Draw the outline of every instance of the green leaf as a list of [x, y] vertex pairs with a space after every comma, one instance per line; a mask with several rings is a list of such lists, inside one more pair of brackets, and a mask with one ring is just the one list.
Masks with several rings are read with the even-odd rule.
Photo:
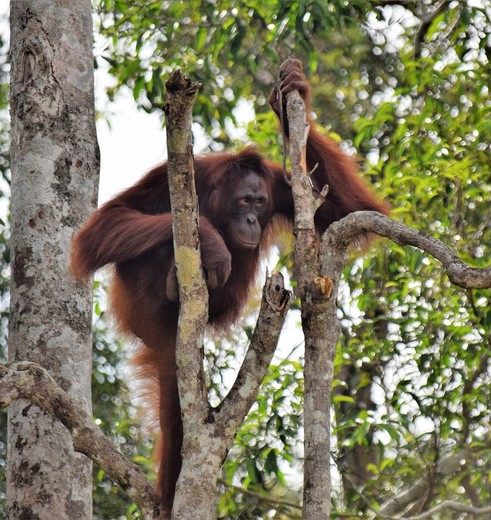
[[205, 27], [200, 27], [197, 32], [196, 34], [195, 45], [196, 52], [200, 52], [203, 48], [206, 42], [208, 32]]
[[339, 403], [344, 402], [352, 404], [356, 404], [356, 402], [354, 398], [349, 396], [343, 395], [334, 395], [332, 399], [333, 403]]
[[246, 460], [246, 467], [248, 476], [250, 480], [253, 484], [259, 484], [263, 481], [261, 473], [257, 467], [256, 462], [254, 459], [250, 458]]

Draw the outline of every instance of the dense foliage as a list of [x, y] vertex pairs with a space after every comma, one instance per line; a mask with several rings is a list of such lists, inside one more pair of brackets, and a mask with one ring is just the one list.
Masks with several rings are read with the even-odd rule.
[[97, 4], [101, 34], [107, 38], [107, 47], [100, 56], [109, 63], [109, 71], [117, 80], [116, 86], [108, 91], [112, 96], [122, 84], [130, 87], [136, 100], [147, 110], [161, 109], [165, 94], [164, 83], [171, 70], [179, 67], [204, 85], [195, 103], [195, 120], [202, 122], [213, 138], [215, 147], [218, 142], [228, 142], [228, 137], [223, 131], [226, 121], [235, 121], [234, 110], [243, 96], [254, 101], [256, 111], [267, 106], [266, 96], [274, 80], [274, 71], [280, 59], [300, 53], [306, 57], [312, 68], [316, 67], [318, 55], [313, 39], [315, 34], [319, 40], [329, 36], [334, 28], [356, 23], [356, 16], [371, 4], [367, 0], [358, 0], [354, 2], [315, 0], [294, 0], [238, 2], [222, 1], [218, 2], [193, 0], [188, 2], [151, 2], [127, 0], [100, 0]]

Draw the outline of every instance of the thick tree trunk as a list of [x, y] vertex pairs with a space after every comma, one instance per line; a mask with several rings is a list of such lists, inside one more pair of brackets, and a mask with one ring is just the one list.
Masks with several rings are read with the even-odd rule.
[[[89, 0], [11, 0], [11, 150], [12, 188], [12, 265], [9, 361], [30, 360], [43, 365], [72, 397], [90, 410], [91, 338], [91, 288], [87, 285], [76, 285], [67, 272], [71, 236], [95, 206], [99, 163], [94, 115], [91, 4]], [[7, 518], [66, 519], [86, 519], [91, 517], [91, 464], [87, 458], [74, 452], [69, 432], [57, 421], [28, 401], [19, 400], [9, 408], [9, 433], [7, 496]]]

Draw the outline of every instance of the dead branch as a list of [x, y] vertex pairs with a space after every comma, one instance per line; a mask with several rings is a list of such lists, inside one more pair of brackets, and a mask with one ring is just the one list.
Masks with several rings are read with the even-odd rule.
[[230, 428], [235, 432], [239, 427], [255, 400], [277, 345], [282, 326], [288, 310], [291, 297], [291, 292], [285, 289], [282, 273], [275, 273], [267, 280], [263, 290], [263, 295], [259, 314], [253, 336], [245, 358], [232, 389], [219, 407], [220, 413], [217, 418], [219, 429]]
[[208, 406], [204, 384], [201, 350], [203, 345], [204, 331], [208, 318], [208, 292], [202, 270], [198, 226], [198, 201], [195, 186], [191, 128], [194, 97], [200, 86], [197, 82], [193, 83], [177, 69], [166, 82], [167, 94], [167, 101], [164, 108], [167, 124], [168, 176], [173, 227], [174, 252], [179, 290], [179, 300], [180, 304], [176, 352], [180, 398], [186, 430], [186, 426], [191, 426], [196, 420], [197, 403], [201, 404], [201, 413], [207, 413]]
[[208, 291], [203, 275], [199, 237], [199, 225], [198, 202], [195, 184], [192, 145], [192, 110], [195, 94], [201, 84], [192, 82], [178, 70], [172, 74], [166, 83], [167, 101], [164, 108], [167, 122], [168, 177], [173, 222], [174, 253], [179, 291], [179, 314], [176, 344], [176, 358], [181, 415], [183, 424], [182, 467], [177, 484], [171, 518], [188, 518], [201, 511], [203, 519], [213, 517], [213, 499], [215, 492], [214, 476], [218, 469], [210, 447], [210, 427], [205, 427], [210, 410], [204, 379], [202, 353], [205, 329], [208, 319]]
[[36, 363], [28, 362], [19, 362], [0, 366], [0, 407], [7, 407], [16, 399], [24, 398], [36, 404], [58, 419], [70, 432], [73, 442], [74, 450], [87, 456], [103, 469], [110, 478], [119, 485], [138, 506], [146, 520], [156, 520], [159, 516], [158, 502], [153, 485], [146, 478], [142, 470], [124, 457], [104, 435], [99, 427], [95, 425], [90, 415], [60, 387], [45, 369]]
[[294, 225], [295, 247], [295, 272], [302, 309], [302, 326], [305, 338], [305, 365], [304, 369], [305, 387], [304, 419], [305, 443], [303, 518], [310, 520], [329, 518], [330, 514], [331, 481], [330, 476], [330, 411], [334, 356], [339, 334], [338, 323], [334, 301], [331, 297], [337, 289], [337, 281], [332, 278], [329, 272], [321, 270], [317, 253], [317, 238], [314, 223], [314, 215], [318, 205], [312, 193], [312, 188], [306, 165], [306, 146], [309, 127], [307, 123], [305, 104], [298, 91], [292, 91], [287, 96], [287, 110], [290, 146], [290, 156], [292, 173], [291, 182], [295, 210]]
[[328, 243], [327, 248], [333, 248], [345, 255], [348, 248], [358, 235], [371, 232], [390, 239], [400, 245], [412, 245], [426, 252], [441, 262], [446, 271], [451, 282], [462, 288], [476, 289], [491, 288], [491, 266], [486, 268], [472, 268], [459, 259], [456, 254], [441, 241], [430, 236], [426, 233], [417, 230], [376, 212], [364, 211], [353, 213], [339, 221], [332, 224], [325, 234], [325, 238]]

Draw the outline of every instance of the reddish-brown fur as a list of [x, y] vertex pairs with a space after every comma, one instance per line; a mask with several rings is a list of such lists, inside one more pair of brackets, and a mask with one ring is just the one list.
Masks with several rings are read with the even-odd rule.
[[[167, 297], [166, 278], [173, 265], [172, 227], [166, 163], [150, 171], [142, 180], [97, 210], [74, 238], [71, 269], [77, 278], [86, 278], [105, 264], [116, 264], [112, 290], [112, 308], [123, 330], [139, 338], [144, 345], [135, 360], [139, 375], [157, 383], [160, 391], [159, 415], [163, 443], [159, 473], [159, 490], [165, 514], [169, 514], [173, 500], [175, 485], [181, 466], [180, 451], [182, 440], [182, 431], [175, 365], [175, 338], [179, 304]], [[229, 201], [239, 180], [252, 171], [265, 179], [269, 194], [269, 203], [260, 223], [262, 231], [270, 225], [275, 214], [293, 220], [293, 202], [290, 188], [284, 177], [281, 167], [266, 160], [253, 149], [249, 148], [238, 154], [221, 153], [195, 158], [196, 187], [200, 204], [200, 235], [204, 270], [221, 272], [231, 254], [231, 273], [223, 286], [209, 288], [209, 323], [217, 327], [225, 328], [237, 321], [253, 284], [261, 256], [269, 246], [271, 233], [263, 233], [260, 246], [253, 250], [226, 250], [230, 247], [225, 243]], [[312, 121], [307, 148], [308, 169], [315, 170], [312, 176], [314, 186], [319, 190], [326, 184], [330, 186], [327, 199], [317, 212], [315, 222], [320, 233], [332, 223], [353, 211], [364, 210], [386, 211], [386, 205], [379, 201], [358, 176], [353, 162], [341, 152], [335, 144], [317, 132]], [[283, 94], [297, 87], [309, 104], [309, 87], [298, 62], [291, 60], [283, 68]], [[271, 100], [272, 107], [278, 112], [277, 94], [274, 90]]]

